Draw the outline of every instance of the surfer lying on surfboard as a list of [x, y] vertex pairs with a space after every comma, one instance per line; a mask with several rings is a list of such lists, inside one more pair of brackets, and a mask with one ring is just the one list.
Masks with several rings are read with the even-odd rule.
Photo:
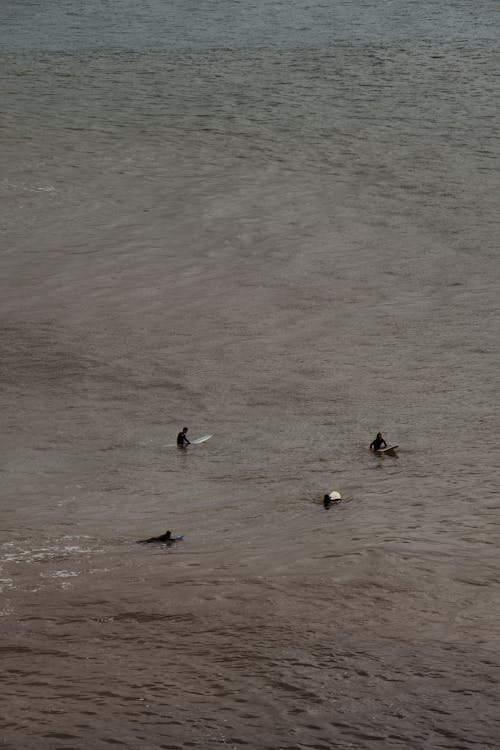
[[181, 540], [184, 535], [180, 534], [173, 536], [170, 530], [167, 530], [165, 533], [157, 537], [152, 537], [147, 539], [141, 540], [137, 542], [142, 544], [147, 543], [172, 543]]

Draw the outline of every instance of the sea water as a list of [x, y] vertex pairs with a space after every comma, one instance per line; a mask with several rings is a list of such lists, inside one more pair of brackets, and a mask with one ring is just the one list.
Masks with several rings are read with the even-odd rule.
[[[259, 3], [62, 0], [5, 3], [0, 7], [1, 455], [0, 603], [5, 710], [1, 733], [5, 748], [240, 748], [485, 748], [498, 746], [500, 524], [498, 430], [499, 416], [498, 190], [498, 20], [496, 3], [319, 0]], [[373, 457], [367, 447], [378, 431], [399, 448], [399, 458]], [[168, 446], [185, 424], [192, 438], [213, 432], [211, 440], [183, 451]], [[167, 548], [134, 542], [170, 529], [185, 540]], [[325, 512], [321, 498], [331, 490], [341, 491], [343, 502]]]

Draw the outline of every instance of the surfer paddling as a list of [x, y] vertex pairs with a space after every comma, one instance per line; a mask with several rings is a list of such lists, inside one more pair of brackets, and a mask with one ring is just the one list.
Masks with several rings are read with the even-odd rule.
[[177, 446], [183, 448], [191, 444], [187, 437], [186, 433], [187, 433], [188, 429], [189, 428], [185, 426], [178, 434], [177, 439]]
[[378, 432], [376, 437], [372, 442], [370, 445], [370, 450], [373, 452], [377, 452], [381, 449], [383, 448], [387, 448], [387, 445], [385, 440], [380, 432]]
[[170, 530], [167, 530], [165, 533], [157, 537], [153, 537], [146, 539], [137, 541], [137, 543], [145, 544], [146, 543], [172, 543], [180, 539], [173, 538]]

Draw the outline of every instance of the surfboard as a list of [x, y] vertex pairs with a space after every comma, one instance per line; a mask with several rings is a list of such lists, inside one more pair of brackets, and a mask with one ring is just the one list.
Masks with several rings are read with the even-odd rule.
[[397, 457], [396, 449], [398, 448], [398, 444], [384, 449], [380, 449], [376, 452], [380, 455], [387, 455], [393, 457]]
[[171, 535], [169, 539], [161, 539], [158, 537], [153, 537], [148, 539], [138, 540], [137, 543], [140, 544], [164, 544], [169, 545], [174, 542], [183, 540], [185, 534], [181, 533]]
[[[197, 445], [202, 443], [206, 441], [212, 437], [213, 436], [212, 434], [208, 434], [194, 440], [191, 440], [190, 443], [192, 445]], [[185, 446], [184, 445], [180, 446], [178, 446], [176, 442], [171, 444], [166, 444], [161, 447], [166, 448], [177, 447], [182, 448], [189, 447], [189, 444]]]
[[208, 434], [191, 441], [192, 444], [200, 444], [206, 441], [212, 437], [214, 435], [210, 434]]

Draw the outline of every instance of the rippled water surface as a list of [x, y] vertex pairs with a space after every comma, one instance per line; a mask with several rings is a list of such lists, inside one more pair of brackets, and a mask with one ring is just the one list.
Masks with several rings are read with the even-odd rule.
[[[498, 428], [499, 419], [498, 108], [498, 7], [495, 3], [321, 2], [86, 2], [4, 2], [0, 10], [0, 165], [1, 455], [0, 616], [5, 705], [0, 746], [7, 749], [202, 748], [385, 748], [497, 748], [500, 740], [498, 711], [500, 531]], [[399, 458], [374, 457], [366, 448], [378, 430], [399, 447]], [[213, 439], [182, 452], [170, 445], [184, 423], [192, 437], [213, 432]], [[134, 543], [169, 528], [186, 536], [170, 547]], [[325, 512], [322, 495], [335, 488], [343, 502]]]

